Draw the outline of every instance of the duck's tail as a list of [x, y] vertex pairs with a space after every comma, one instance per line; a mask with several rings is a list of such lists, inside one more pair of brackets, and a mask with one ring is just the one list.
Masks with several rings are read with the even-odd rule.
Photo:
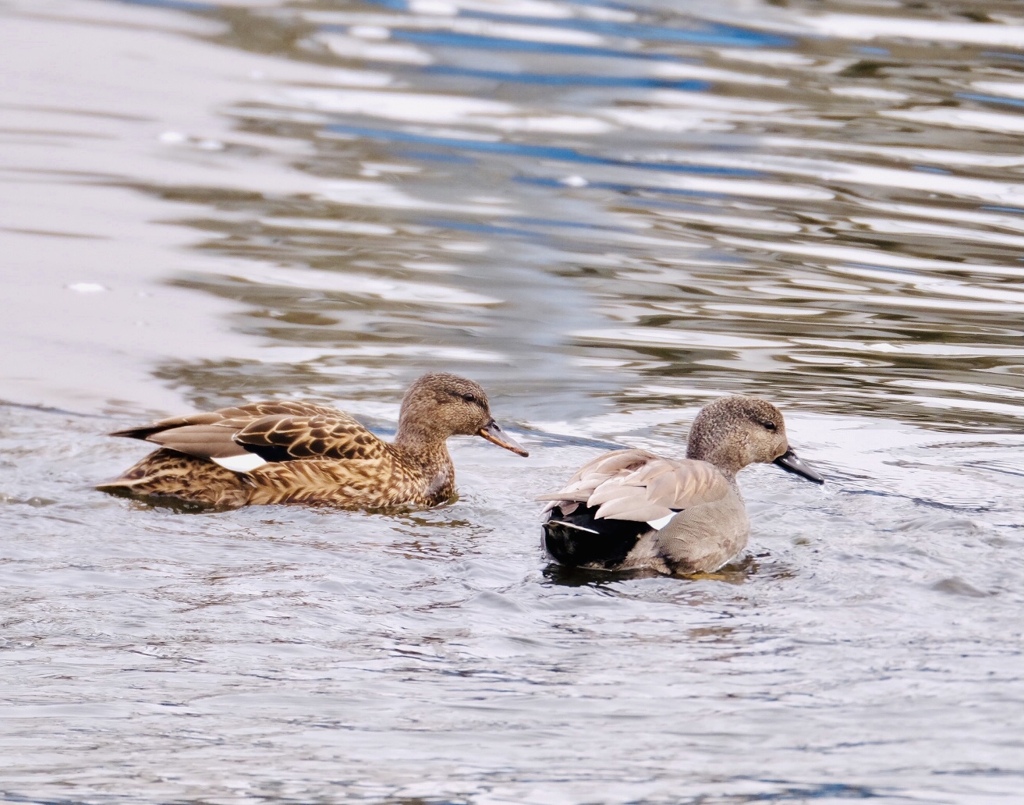
[[144, 458], [116, 479], [97, 485], [96, 489], [109, 494], [140, 499], [161, 504], [224, 508], [236, 508], [248, 502], [251, 488], [239, 475], [212, 462], [190, 456], [168, 449], [159, 449]]
[[543, 546], [551, 558], [560, 564], [571, 567], [585, 567], [609, 569], [619, 566], [636, 545], [640, 535], [649, 529], [648, 524], [622, 520], [598, 519], [594, 518], [595, 508], [581, 505], [566, 516], [557, 505], [551, 509], [549, 519], [543, 523]]

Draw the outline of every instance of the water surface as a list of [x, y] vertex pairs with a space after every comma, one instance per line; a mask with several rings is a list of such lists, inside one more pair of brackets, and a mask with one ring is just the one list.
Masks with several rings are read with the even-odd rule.
[[[1, 4], [3, 47], [12, 80], [0, 87], [0, 214], [7, 302], [0, 330], [0, 587], [3, 604], [0, 793], [12, 802], [753, 802], [768, 801], [1015, 802], [1022, 784], [1021, 558], [1024, 181], [1024, 21], [1014, 3], [760, 3], [447, 2], [137, 2], [9, 0]], [[284, 507], [190, 515], [105, 497], [91, 490], [146, 452], [104, 433], [151, 417], [263, 398], [296, 397], [335, 402], [390, 435], [403, 388], [421, 371], [440, 368], [474, 377], [488, 389], [496, 416], [532, 449], [526, 461], [474, 439], [452, 441], [462, 497], [450, 508], [391, 517]], [[754, 524], [748, 554], [718, 577], [693, 580], [567, 574], [544, 563], [534, 499], [604, 447], [627, 444], [679, 455], [690, 421], [705, 401], [733, 392], [762, 394], [782, 406], [798, 451], [830, 478], [823, 490], [763, 466], [740, 476]]]

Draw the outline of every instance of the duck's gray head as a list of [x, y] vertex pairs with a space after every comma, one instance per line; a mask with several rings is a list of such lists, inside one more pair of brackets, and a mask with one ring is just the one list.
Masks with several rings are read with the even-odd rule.
[[817, 483], [824, 483], [824, 478], [796, 456], [789, 446], [784, 419], [778, 408], [763, 399], [745, 396], [730, 396], [711, 402], [699, 412], [691, 428], [687, 449], [687, 457], [712, 463], [730, 478], [743, 467], [753, 463], [774, 463], [784, 469]]
[[474, 381], [449, 373], [435, 372], [423, 375], [410, 386], [403, 398], [399, 423], [399, 439], [413, 438], [430, 442], [442, 442], [450, 435], [478, 435], [502, 447], [523, 456], [529, 453], [502, 430], [492, 417], [487, 396], [482, 387]]

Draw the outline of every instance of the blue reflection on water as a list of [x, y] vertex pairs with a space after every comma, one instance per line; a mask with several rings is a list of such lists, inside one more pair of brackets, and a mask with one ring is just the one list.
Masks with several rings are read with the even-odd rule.
[[[581, 56], [595, 56], [636, 60], [678, 62], [680, 58], [674, 53], [649, 53], [605, 47], [545, 42], [467, 34], [448, 31], [408, 31], [392, 29], [391, 36], [394, 40], [405, 41], [420, 45], [445, 46], [478, 49], [523, 52], [539, 52], [549, 54]], [[715, 41], [709, 39], [693, 38], [692, 43], [705, 45], [754, 47], [755, 43], [742, 39], [731, 40], [726, 37], [720, 37]]]
[[996, 205], [982, 205], [979, 209], [986, 211], [1001, 213], [1005, 213], [1017, 215], [1024, 215], [1024, 208], [1019, 207]]
[[118, 0], [116, 1], [126, 5], [130, 5], [161, 8], [178, 11], [193, 12], [213, 12], [219, 10], [220, 6], [212, 3], [196, 2], [192, 0]]
[[690, 43], [705, 46], [748, 47], [792, 47], [794, 41], [785, 37], [727, 25], [701, 22], [695, 24], [695, 28], [685, 28], [595, 19], [570, 17], [562, 18], [527, 17], [464, 9], [459, 16], [470, 18], [575, 30], [611, 36]]
[[524, 216], [511, 216], [503, 219], [505, 223], [476, 222], [446, 218], [429, 218], [419, 219], [418, 223], [447, 230], [455, 230], [480, 234], [490, 234], [520, 237], [527, 237], [533, 240], [543, 240], [546, 236], [537, 229], [582, 229], [596, 231], [630, 232], [635, 231], [627, 227], [602, 225], [584, 222], [561, 219], [549, 219]]
[[[591, 189], [607, 190], [620, 193], [646, 193], [682, 196], [696, 198], [724, 198], [729, 196], [725, 193], [682, 188], [672, 188], [657, 186], [646, 186], [622, 183], [592, 181], [587, 183], [586, 188]], [[539, 186], [560, 187], [565, 187], [564, 183], [558, 179], [543, 177], [521, 177], [513, 179], [520, 183]]]
[[[533, 229], [499, 224], [442, 218], [426, 218], [417, 220], [419, 224], [445, 230], [466, 232], [468, 233], [497, 235], [509, 237], [523, 237], [532, 240], [544, 240], [544, 235]], [[547, 225], [551, 225], [550, 221]]]
[[697, 80], [677, 80], [640, 77], [570, 74], [519, 73], [506, 71], [497, 71], [441, 65], [432, 65], [421, 68], [420, 72], [427, 74], [489, 79], [503, 82], [560, 86], [587, 86], [671, 89], [684, 91], [707, 92], [711, 87], [710, 82]]
[[[477, 9], [459, 9], [458, 17], [580, 31], [610, 36], [678, 42], [708, 46], [741, 47], [792, 47], [794, 43], [791, 38], [724, 24], [701, 21], [692, 21], [693, 28], [687, 28], [581, 17], [550, 18], [485, 11]], [[523, 45], [533, 45], [538, 49], [576, 47], [469, 35], [470, 39], [479, 40], [481, 47], [493, 46], [485, 43], [502, 43], [516, 49]], [[370, 0], [371, 4], [402, 12], [410, 11], [406, 0]], [[636, 7], [617, 4], [576, 2], [576, 5], [588, 5], [606, 8], [616, 8], [636, 15]], [[462, 38], [467, 35], [445, 32], [437, 34], [426, 34], [433, 43], [440, 37]], [[585, 48], [566, 51], [556, 50], [551, 52], [569, 52], [577, 54], [601, 50]], [[628, 54], [632, 57], [650, 58], [647, 54]], [[610, 55], [623, 55], [618, 51], [613, 51]]]
[[411, 143], [474, 152], [504, 154], [578, 163], [635, 168], [665, 172], [701, 175], [713, 175], [750, 178], [761, 178], [763, 174], [758, 171], [721, 166], [682, 164], [627, 160], [584, 154], [573, 148], [489, 140], [464, 139], [339, 123], [327, 125], [326, 130], [333, 133], [353, 136], [388, 142]]
[[958, 99], [967, 100], [978, 102], [1018, 107], [1024, 107], [1024, 99], [1012, 98], [1008, 97], [974, 93], [958, 93], [954, 96]]
[[854, 52], [865, 55], [880, 56], [889, 56], [891, 52], [888, 48], [873, 46], [862, 46], [854, 48]]
[[452, 164], [469, 165], [476, 164], [476, 160], [456, 154], [433, 151], [414, 149], [396, 149], [393, 153], [398, 157], [407, 158], [413, 160], [421, 160]]
[[983, 59], [1004, 59], [1018, 61], [1024, 61], [1024, 54], [999, 51], [986, 51], [980, 54]]

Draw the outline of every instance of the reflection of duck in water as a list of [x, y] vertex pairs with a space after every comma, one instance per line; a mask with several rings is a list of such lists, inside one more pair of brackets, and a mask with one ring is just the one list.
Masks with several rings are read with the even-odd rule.
[[452, 435], [478, 435], [523, 457], [529, 453], [506, 435], [491, 416], [486, 394], [477, 383], [448, 373], [429, 373], [414, 381], [403, 398], [395, 442], [385, 443], [346, 413], [318, 404], [288, 401], [255, 403], [206, 413], [172, 418], [111, 434], [147, 440], [161, 446], [117, 479], [97, 487], [102, 491], [127, 496], [229, 508], [250, 504], [303, 503], [355, 508], [429, 507], [449, 501], [455, 495], [454, 468], [445, 442]]
[[715, 571], [734, 557], [746, 546], [750, 525], [736, 481], [737, 471], [754, 462], [772, 463], [819, 484], [825, 480], [790, 450], [782, 414], [775, 406], [758, 398], [735, 396], [718, 400], [701, 409], [691, 428], [686, 459], [666, 459], [640, 449], [625, 449], [602, 454], [582, 467], [561, 490], [543, 496], [549, 503], [543, 528], [545, 549], [555, 561], [568, 566], [610, 570], [649, 569], [673, 575]]

